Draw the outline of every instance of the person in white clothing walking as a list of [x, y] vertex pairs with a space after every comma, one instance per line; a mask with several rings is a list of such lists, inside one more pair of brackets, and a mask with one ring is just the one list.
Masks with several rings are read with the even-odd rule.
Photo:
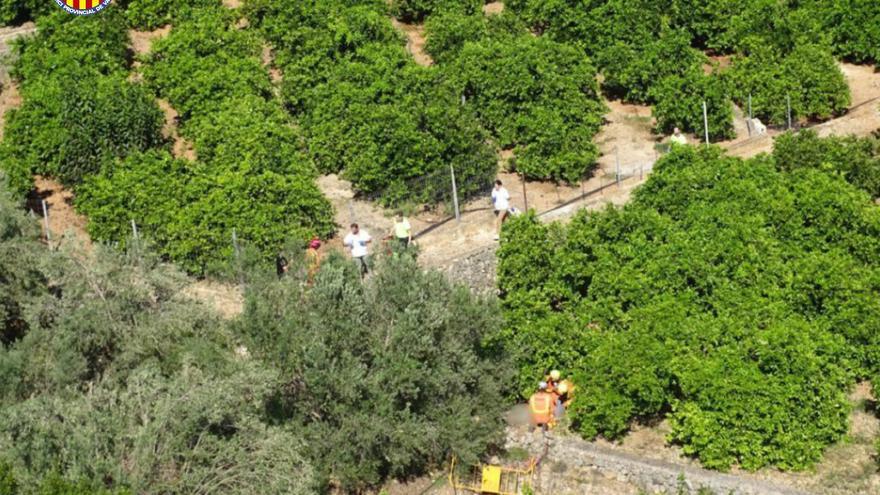
[[495, 224], [496, 233], [494, 237], [495, 241], [499, 239], [501, 228], [509, 212], [510, 204], [510, 196], [507, 190], [504, 188], [501, 180], [496, 180], [494, 188], [491, 195], [494, 211], [496, 217]]
[[352, 257], [358, 266], [362, 277], [368, 273], [368, 246], [373, 240], [366, 231], [360, 230], [357, 223], [352, 223], [350, 227], [352, 231], [344, 238], [344, 245], [350, 249]]

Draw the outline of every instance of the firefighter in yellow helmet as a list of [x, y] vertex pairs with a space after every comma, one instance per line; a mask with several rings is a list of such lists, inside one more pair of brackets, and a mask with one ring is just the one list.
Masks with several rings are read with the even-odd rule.
[[547, 385], [547, 391], [551, 393], [556, 393], [556, 388], [561, 377], [561, 372], [555, 369], [551, 370], [547, 376], [545, 376], [544, 381]]
[[573, 401], [575, 386], [570, 380], [566, 379], [559, 382], [556, 389], [557, 401], [556, 401], [554, 414], [556, 420], [560, 419], [564, 416], [565, 412], [570, 406]]
[[552, 393], [548, 392], [548, 384], [542, 380], [539, 385], [539, 390], [532, 395], [529, 400], [529, 408], [532, 425], [541, 427], [543, 431], [546, 431], [553, 421], [553, 409], [556, 398]]

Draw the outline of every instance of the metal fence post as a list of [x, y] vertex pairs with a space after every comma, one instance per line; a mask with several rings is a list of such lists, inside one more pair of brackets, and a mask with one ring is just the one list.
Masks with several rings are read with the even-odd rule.
[[618, 188], [620, 187], [620, 183], [621, 179], [620, 175], [620, 162], [619, 147], [615, 146], [616, 164], [616, 181]]
[[140, 254], [139, 235], [136, 223], [134, 219], [130, 219], [133, 235], [133, 239], [134, 247], [137, 252], [136, 255], [139, 256]]
[[749, 136], [750, 138], [752, 134], [752, 124], [753, 120], [752, 113], [752, 96], [750, 93], [748, 96], [748, 120], [747, 125]]
[[454, 210], [457, 223], [461, 224], [461, 218], [457, 190], [457, 186], [455, 176], [454, 168], [452, 164], [450, 164], [451, 182], [452, 186], [453, 200]]
[[702, 104], [703, 110], [703, 115], [705, 135], [705, 141], [708, 146], [709, 143], [709, 130], [708, 123], [707, 108], [707, 104], [704, 99]]
[[237, 232], [235, 228], [233, 228], [232, 233], [232, 241], [234, 250], [234, 254], [236, 262], [236, 269], [238, 276], [240, 285], [244, 285], [244, 281], [241, 264], [240, 246], [239, 245], [237, 236]]
[[42, 199], [41, 202], [43, 212], [44, 222], [46, 233], [46, 238], [47, 242], [51, 242], [51, 234], [49, 226], [49, 221], [48, 210], [47, 205], [45, 199]]
[[528, 204], [527, 193], [525, 173], [521, 174], [521, 179], [523, 192], [524, 206], [524, 211], [528, 211]]
[[788, 130], [791, 130], [792, 126], [791, 108], [790, 95], [786, 95], [787, 107], [787, 114]]

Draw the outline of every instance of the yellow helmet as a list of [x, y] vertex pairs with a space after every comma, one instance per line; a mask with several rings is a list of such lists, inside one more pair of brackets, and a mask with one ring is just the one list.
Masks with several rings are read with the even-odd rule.
[[550, 372], [550, 377], [553, 381], [557, 381], [560, 379], [561, 375], [561, 373], [557, 370], [553, 370], [551, 371]]
[[559, 384], [557, 388], [558, 392], [563, 395], [567, 393], [568, 391], [568, 387], [567, 383], [563, 382], [564, 383]]

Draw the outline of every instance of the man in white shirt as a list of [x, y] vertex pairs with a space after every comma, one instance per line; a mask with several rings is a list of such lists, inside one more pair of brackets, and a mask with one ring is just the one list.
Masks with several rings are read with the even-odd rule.
[[368, 233], [360, 230], [358, 224], [354, 223], [350, 225], [351, 231], [344, 239], [344, 245], [350, 249], [352, 257], [358, 266], [362, 277], [368, 273], [367, 257], [368, 255], [368, 245], [373, 240]]
[[507, 216], [510, 206], [510, 196], [508, 192], [503, 186], [501, 180], [496, 180], [494, 188], [491, 195], [494, 211], [496, 216], [495, 225], [496, 233], [493, 239], [498, 240], [503, 223]]

